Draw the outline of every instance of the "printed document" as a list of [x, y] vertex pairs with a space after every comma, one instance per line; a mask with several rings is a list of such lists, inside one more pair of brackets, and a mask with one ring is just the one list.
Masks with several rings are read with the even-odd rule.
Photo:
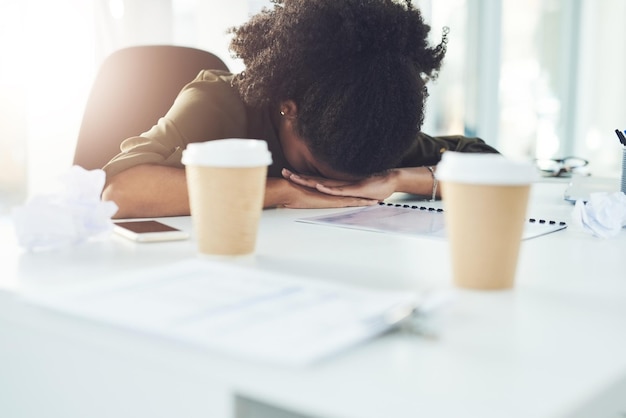
[[148, 270], [97, 284], [87, 284], [53, 293], [30, 295], [31, 302], [78, 316], [197, 345], [229, 355], [240, 356], [264, 362], [291, 365], [305, 365], [364, 341], [386, 331], [399, 320], [408, 316], [416, 305], [416, 295], [411, 292], [385, 291], [336, 284], [267, 272], [216, 261], [192, 259], [186, 261]]

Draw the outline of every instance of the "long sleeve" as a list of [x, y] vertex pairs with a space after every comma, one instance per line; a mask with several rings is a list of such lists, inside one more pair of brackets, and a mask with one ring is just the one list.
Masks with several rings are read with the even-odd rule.
[[182, 167], [181, 161], [182, 151], [190, 143], [230, 137], [245, 137], [247, 133], [247, 119], [245, 106], [230, 84], [230, 74], [206, 70], [201, 72], [193, 81], [184, 87], [168, 112], [149, 131], [127, 139], [121, 143], [121, 152], [105, 165], [104, 169], [108, 176], [112, 176], [131, 167], [142, 164], [155, 164]]
[[482, 139], [459, 136], [447, 136], [435, 137], [422, 133], [420, 133], [412, 146], [407, 152], [398, 167], [416, 167], [428, 165], [435, 165], [440, 161], [442, 153], [449, 150], [452, 151], [476, 153], [497, 153], [498, 151], [485, 143]]

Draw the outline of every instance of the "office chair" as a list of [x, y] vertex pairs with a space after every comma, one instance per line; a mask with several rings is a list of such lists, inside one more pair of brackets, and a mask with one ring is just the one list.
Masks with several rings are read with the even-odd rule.
[[104, 60], [95, 78], [86, 106], [80, 128], [73, 163], [87, 169], [101, 168], [120, 151], [120, 143], [126, 138], [138, 135], [150, 129], [169, 109], [183, 86], [190, 82], [204, 69], [229, 70], [221, 59], [209, 52], [194, 48], [165, 45], [127, 47], [114, 52]]

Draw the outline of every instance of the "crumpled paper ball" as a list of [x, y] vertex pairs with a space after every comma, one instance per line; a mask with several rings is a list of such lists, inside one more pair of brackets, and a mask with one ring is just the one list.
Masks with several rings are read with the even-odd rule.
[[598, 237], [605, 238], [609, 238], [617, 235], [626, 224], [626, 195], [622, 192], [615, 192], [613, 193], [591, 193], [587, 203], [580, 200], [576, 201], [573, 214], [573, 220], [576, 225]]
[[118, 208], [114, 202], [101, 200], [101, 195], [105, 182], [106, 176], [103, 170], [86, 170], [79, 166], [73, 166], [60, 179], [61, 187], [57, 193], [35, 196], [24, 204], [13, 209], [13, 220], [19, 244], [29, 250], [49, 249], [72, 245], [85, 241], [91, 237], [110, 231], [113, 225], [111, 218], [117, 212]]

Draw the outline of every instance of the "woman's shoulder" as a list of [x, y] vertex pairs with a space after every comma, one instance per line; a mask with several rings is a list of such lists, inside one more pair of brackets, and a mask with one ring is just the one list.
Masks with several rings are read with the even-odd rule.
[[205, 69], [200, 71], [197, 76], [186, 85], [184, 87], [182, 91], [183, 93], [190, 90], [208, 91], [214, 96], [229, 96], [238, 97], [239, 95], [237, 89], [232, 85], [232, 81], [235, 75], [229, 72], [220, 70]]
[[232, 81], [235, 75], [227, 71], [211, 69], [205, 69], [200, 71], [200, 72], [194, 81], [202, 81], [218, 83], [224, 83], [232, 87]]
[[225, 71], [205, 69], [200, 71], [194, 79], [184, 86], [177, 98], [177, 102], [185, 107], [204, 108], [204, 112], [209, 107], [219, 103], [221, 109], [228, 109], [241, 112], [245, 111], [245, 106], [238, 91], [231, 83], [234, 74]]

